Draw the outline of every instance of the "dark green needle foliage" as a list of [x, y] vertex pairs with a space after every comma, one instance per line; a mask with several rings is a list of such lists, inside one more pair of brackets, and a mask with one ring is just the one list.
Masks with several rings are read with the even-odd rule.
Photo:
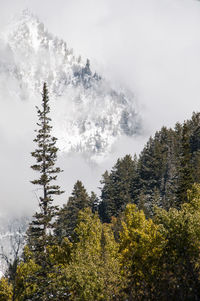
[[180, 163], [179, 175], [178, 180], [178, 185], [177, 194], [179, 201], [183, 202], [187, 201], [187, 193], [188, 189], [191, 189], [192, 185], [194, 182], [193, 175], [192, 156], [190, 144], [189, 128], [185, 121], [183, 128], [181, 142]]
[[[109, 174], [107, 170], [103, 175], [103, 179], [100, 183], [104, 185], [101, 190], [101, 197], [102, 201], [99, 206], [99, 214], [103, 222], [110, 222], [113, 216], [118, 217], [121, 213], [125, 208], [128, 203], [132, 201], [133, 189], [135, 193], [135, 187], [137, 183], [136, 176], [137, 178], [136, 171], [137, 168], [136, 163], [136, 157], [134, 161], [130, 155], [126, 155], [123, 159], [118, 159], [116, 164], [113, 168]], [[134, 187], [132, 186], [134, 181]]]
[[59, 211], [59, 215], [56, 223], [56, 227], [55, 232], [59, 240], [65, 237], [71, 238], [72, 235], [77, 224], [78, 215], [79, 211], [84, 209], [87, 208], [91, 208], [93, 207], [92, 203], [91, 203], [93, 199], [89, 197], [89, 196], [86, 190], [81, 181], [78, 180], [75, 184], [73, 188], [72, 194], [69, 198], [67, 204], [64, 205]]
[[34, 218], [28, 230], [28, 238], [29, 246], [32, 251], [38, 252], [42, 252], [49, 243], [50, 235], [48, 235], [52, 232], [53, 224], [53, 219], [55, 216], [57, 211], [57, 207], [53, 205], [53, 196], [58, 195], [64, 192], [61, 191], [59, 186], [54, 184], [57, 178], [57, 174], [59, 174], [62, 170], [58, 167], [55, 166], [57, 158], [58, 149], [56, 145], [57, 138], [53, 137], [51, 134], [52, 127], [50, 123], [52, 119], [49, 117], [50, 109], [49, 102], [48, 91], [46, 83], [44, 83], [42, 97], [42, 107], [41, 109], [37, 107], [38, 119], [39, 120], [37, 124], [38, 128], [34, 131], [37, 133], [36, 137], [34, 141], [37, 145], [37, 149], [31, 153], [36, 160], [36, 164], [32, 165], [31, 168], [39, 173], [38, 178], [30, 182], [41, 187], [41, 195], [39, 198], [39, 202], [40, 212], [35, 213]]

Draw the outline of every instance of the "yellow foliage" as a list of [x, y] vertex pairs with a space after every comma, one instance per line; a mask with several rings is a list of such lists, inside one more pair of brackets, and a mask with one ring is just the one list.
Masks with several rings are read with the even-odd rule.
[[180, 211], [179, 209], [171, 208], [168, 212], [162, 209], [157, 208], [155, 211], [155, 222], [160, 226], [160, 231], [167, 240], [168, 250], [168, 254], [170, 251], [173, 256], [170, 261], [175, 261], [180, 259], [183, 260], [182, 254], [185, 254], [187, 251], [187, 257], [192, 256], [196, 258], [199, 256], [200, 242], [200, 184], [194, 184], [191, 190], [188, 191], [188, 198], [189, 202], [182, 204]]
[[37, 289], [37, 285], [35, 281], [33, 281], [34, 277], [36, 277], [37, 272], [41, 269], [34, 261], [31, 257], [31, 253], [28, 248], [27, 246], [24, 253], [27, 260], [28, 261], [22, 262], [20, 263], [17, 268], [17, 272], [15, 282], [17, 294], [17, 301], [21, 301], [22, 300], [26, 297], [32, 296]]
[[8, 280], [4, 277], [0, 279], [0, 300], [3, 301], [10, 301], [12, 300], [13, 292], [12, 285], [8, 283]]
[[57, 245], [49, 246], [47, 248], [49, 259], [52, 265], [54, 264], [58, 265], [59, 264], [64, 265], [68, 263], [69, 262], [72, 248], [72, 244], [69, 240], [67, 237], [63, 238], [61, 245]]
[[71, 296], [71, 300], [92, 300], [96, 301], [101, 300], [112, 300], [114, 295], [117, 295], [119, 291], [120, 275], [120, 268], [118, 258], [118, 246], [114, 239], [113, 233], [110, 225], [102, 225], [97, 215], [93, 215], [89, 209], [84, 211], [80, 212], [78, 225], [75, 231], [77, 236], [77, 242], [74, 244], [70, 262], [65, 271]]
[[121, 267], [123, 275], [127, 278], [127, 287], [129, 287], [129, 292], [134, 288], [135, 292], [136, 290], [141, 289], [142, 284], [147, 283], [153, 282], [153, 278], [155, 277], [159, 270], [159, 261], [162, 255], [163, 247], [165, 243], [164, 239], [159, 230], [159, 226], [158, 226], [150, 219], [146, 219], [145, 215], [143, 211], [138, 209], [135, 204], [130, 204], [126, 207], [122, 223], [122, 229], [120, 235], [120, 255]]
[[152, 219], [146, 219], [143, 211], [137, 209], [136, 205], [132, 204], [128, 204], [126, 208], [124, 218], [122, 222], [122, 230], [120, 234], [120, 244], [121, 256], [122, 262], [126, 262], [126, 266], [130, 266], [134, 263], [132, 261], [134, 257], [138, 259], [138, 263], [141, 262], [143, 266], [149, 260], [155, 258], [155, 261], [161, 255], [162, 249], [161, 245], [162, 237], [159, 231], [159, 227], [153, 223]]

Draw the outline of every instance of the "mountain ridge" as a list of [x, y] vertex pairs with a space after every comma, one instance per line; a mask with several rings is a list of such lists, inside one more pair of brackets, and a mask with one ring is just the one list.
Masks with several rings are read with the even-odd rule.
[[111, 150], [113, 144], [123, 135], [132, 137], [138, 133], [141, 127], [141, 121], [136, 107], [136, 103], [133, 94], [128, 91], [116, 90], [112, 86], [105, 78], [92, 71], [89, 59], [84, 63], [80, 56], [75, 57], [73, 49], [67, 47], [67, 43], [47, 31], [44, 25], [40, 20], [26, 9], [20, 17], [14, 20], [9, 26], [2, 36], [2, 40], [8, 56], [0, 59], [0, 74], [6, 74], [17, 81], [25, 99], [40, 92], [43, 82], [47, 82], [49, 89], [50, 97], [56, 100], [58, 107], [62, 103], [61, 110], [65, 110], [55, 122], [55, 133], [59, 140], [59, 148], [65, 152], [77, 152], [85, 154], [91, 158], [95, 158], [95, 156], [105, 157]]

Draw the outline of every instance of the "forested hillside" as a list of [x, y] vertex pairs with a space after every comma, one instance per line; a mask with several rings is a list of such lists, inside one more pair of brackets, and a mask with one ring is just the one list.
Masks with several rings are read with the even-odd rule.
[[37, 162], [30, 167], [38, 173], [38, 177], [31, 182], [35, 185], [39, 185], [42, 191], [39, 200], [39, 211], [34, 214], [26, 235], [26, 244], [21, 257], [16, 258], [0, 281], [0, 301], [7, 301], [14, 300], [18, 301], [31, 300], [35, 301], [56, 300], [60, 301], [65, 300], [160, 300], [200, 300], [200, 183], [200, 113], [194, 113], [191, 119], [181, 124], [176, 124], [174, 129], [163, 128], [150, 138], [139, 157], [128, 155], [118, 160], [110, 172], [106, 171], [103, 176], [101, 183], [101, 197], [97, 197], [94, 192], [89, 195], [81, 181], [77, 181], [67, 203], [61, 209], [54, 205], [54, 196], [62, 194], [62, 189], [56, 184], [57, 176], [62, 170], [56, 166], [57, 155], [56, 138], [51, 135], [51, 120], [48, 116], [50, 110], [47, 86], [44, 83], [43, 92], [42, 107], [37, 109], [38, 119], [35, 142], [36, 148], [32, 155]]
[[184, 122], [184, 124], [177, 123], [174, 129], [163, 127], [160, 131], [155, 133], [155, 136], [150, 138], [138, 158], [128, 155], [123, 158], [118, 160], [116, 164], [110, 172], [105, 172], [102, 180], [101, 199], [102, 201], [99, 207], [99, 211], [102, 221], [106, 222], [110, 222], [112, 216], [118, 216], [129, 202], [134, 203], [148, 214], [152, 215], [152, 208], [155, 205], [167, 210], [171, 207], [180, 208], [181, 204], [187, 200], [187, 190], [191, 188], [193, 183], [200, 183], [200, 113], [193, 113], [192, 118]]

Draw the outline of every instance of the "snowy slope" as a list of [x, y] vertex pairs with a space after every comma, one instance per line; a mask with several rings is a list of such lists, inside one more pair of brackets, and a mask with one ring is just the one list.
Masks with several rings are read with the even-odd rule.
[[42, 85], [45, 80], [48, 84], [51, 98], [56, 100], [56, 104], [57, 112], [55, 116], [55, 134], [59, 139], [59, 146], [63, 151], [70, 152], [81, 152], [90, 156], [105, 156], [110, 150], [114, 142], [122, 136], [133, 136], [139, 131], [140, 125], [140, 120], [136, 111], [133, 95], [130, 93], [113, 89], [110, 83], [96, 73], [92, 71], [89, 60], [83, 62], [80, 56], [75, 57], [73, 50], [67, 47], [66, 43], [62, 40], [49, 33], [42, 23], [33, 15], [29, 11], [25, 10], [20, 17], [14, 19], [5, 32], [2, 33], [0, 54], [0, 74], [7, 74], [11, 78], [16, 80], [21, 91], [19, 96], [23, 99], [31, 98], [31, 95], [37, 95], [41, 90]]

